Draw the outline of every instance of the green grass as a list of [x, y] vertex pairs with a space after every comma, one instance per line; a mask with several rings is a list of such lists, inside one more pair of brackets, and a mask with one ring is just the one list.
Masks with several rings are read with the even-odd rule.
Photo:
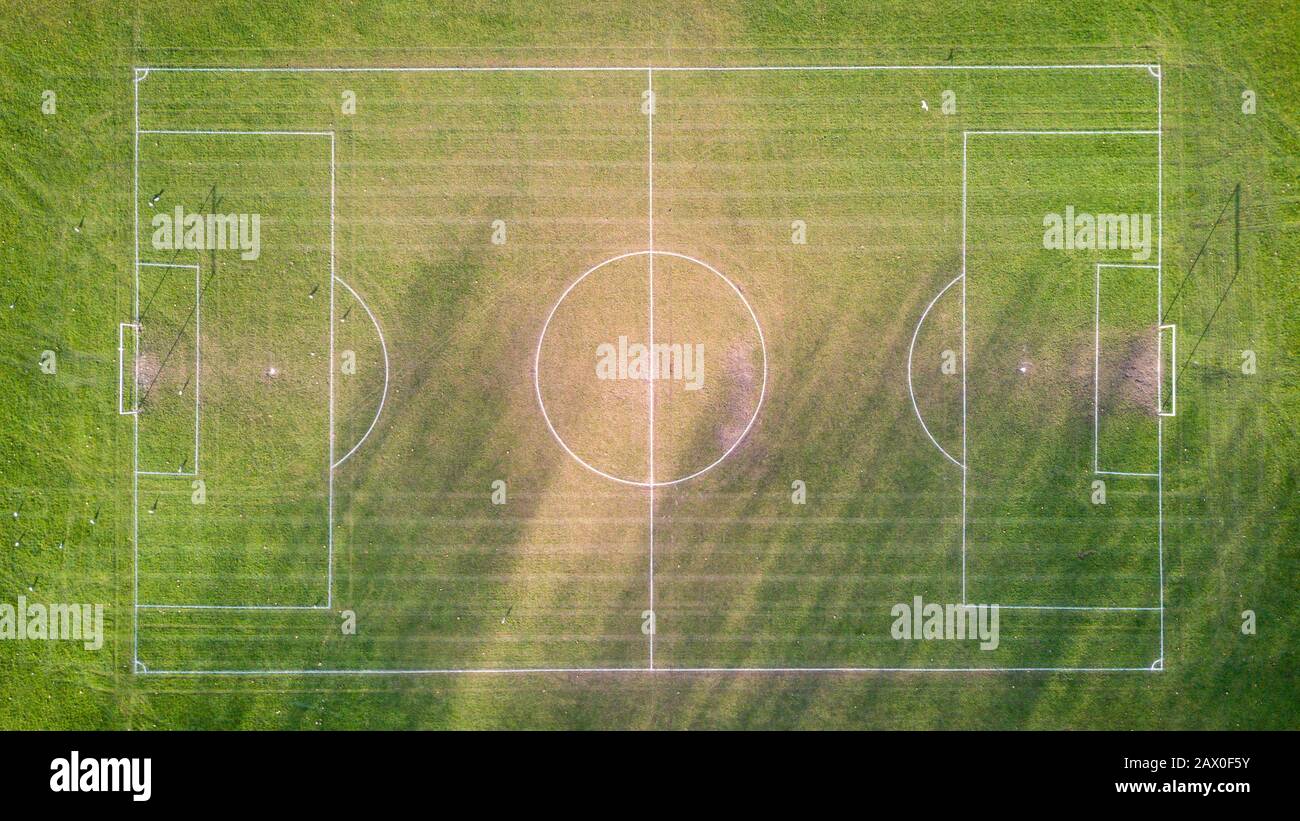
[[[1297, 12], [1282, 4], [1198, 11], [1175, 4], [1108, 4], [1085, 22], [1068, 6], [1012, 5], [952, 16], [924, 7], [783, 4], [659, 9], [631, 3], [573, 20], [541, 4], [436, 11], [402, 3], [342, 19], [290, 2], [194, 14], [148, 3], [94, 15], [73, 32], [54, 9], [5, 31], [0, 220], [0, 383], [13, 408], [0, 423], [0, 502], [21, 515], [0, 520], [0, 599], [107, 602], [112, 636], [98, 654], [68, 643], [0, 642], [1, 727], [1295, 727], [1297, 307], [1295, 293]], [[1165, 671], [1158, 674], [562, 674], [402, 677], [142, 677], [133, 675], [132, 424], [117, 414], [117, 323], [132, 317], [132, 65], [282, 65], [940, 63], [962, 64], [1159, 62], [1163, 66], [1165, 308], [1180, 328], [1180, 360], [1179, 417], [1164, 422]], [[280, 75], [153, 74], [141, 82], [141, 128], [297, 129], [337, 131], [337, 270], [377, 314], [393, 361], [388, 403], [372, 438], [335, 474], [333, 608], [321, 611], [141, 611], [139, 656], [154, 669], [620, 667], [646, 664], [647, 493], [599, 480], [556, 447], [537, 414], [530, 363], [542, 319], [565, 286], [594, 263], [646, 244], [646, 120], [637, 110], [646, 78], [642, 74]], [[769, 398], [747, 442], [716, 472], [656, 493], [656, 662], [662, 666], [1146, 666], [1158, 655], [1159, 621], [1153, 613], [1003, 613], [1003, 645], [992, 657], [966, 644], [893, 642], [888, 633], [893, 602], [961, 596], [960, 473], [925, 440], [912, 413], [903, 369], [917, 316], [960, 269], [962, 130], [1152, 127], [1155, 79], [1139, 71], [1093, 73], [656, 74], [655, 245], [704, 259], [738, 281], [764, 325], [770, 360]], [[1072, 202], [1099, 210], [1154, 210], [1152, 137], [1108, 138], [1063, 148], [1052, 138], [994, 138], [970, 143], [971, 600], [1145, 606], [1157, 595], [1152, 481], [1111, 480], [1105, 510], [1090, 504], [1091, 378], [1067, 364], [1092, 353], [1092, 258], [1041, 250], [1041, 215]], [[325, 580], [327, 313], [306, 296], [328, 262], [328, 167], [317, 144], [141, 136], [141, 217], [179, 203], [194, 210], [216, 184], [226, 210], [264, 213], [262, 260], [192, 253], [212, 283], [203, 300], [205, 506], [191, 505], [189, 479], [141, 479], [141, 601], [322, 604]], [[380, 349], [361, 306], [337, 288], [336, 349], [357, 352], [358, 374], [336, 377], [337, 448], [344, 452], [369, 426], [381, 386]], [[961, 346], [957, 290], [938, 302], [918, 342], [918, 396], [938, 441], [959, 453], [961, 400], [952, 378], [936, 375], [939, 352]], [[172, 400], [187, 376], [174, 366], [149, 410], [149, 459], [165, 464], [191, 440], [193, 406]], [[1153, 419], [1118, 406], [1103, 431], [1115, 465], [1150, 462]], [[1107, 343], [1154, 319], [1148, 279], [1116, 277]], [[156, 330], [186, 360], [187, 289], [159, 279]], [[716, 429], [681, 423], [663, 458], [716, 447]], [[571, 423], [625, 447], [642, 434], [568, 407]], [[1234, 211], [1205, 239], [1239, 181], [1241, 272], [1215, 311], [1234, 274]], [[635, 315], [640, 293], [584, 309], [593, 324]], [[957, 91], [958, 115], [923, 114], [946, 87]], [[1028, 350], [1036, 362], [1029, 382], [1008, 368]], [[808, 221], [808, 245], [789, 243], [792, 219]], [[492, 506], [489, 484], [508, 480], [509, 504]], [[1245, 87], [1260, 95], [1257, 115], [1238, 113]], [[341, 90], [357, 92], [357, 115], [338, 114]], [[44, 349], [59, 354], [56, 376], [35, 367]], [[342, 609], [358, 613], [358, 635], [340, 634]], [[487, 241], [496, 218], [510, 226], [505, 247]], [[808, 505], [789, 504], [792, 480], [807, 482]], [[1244, 609], [1259, 614], [1259, 635], [1240, 634]], [[1240, 373], [1241, 350], [1258, 352], [1259, 373]], [[45, 88], [58, 93], [58, 114], [40, 114]], [[663, 323], [700, 324], [700, 311], [682, 310]], [[1204, 241], [1195, 272], [1171, 301]]]

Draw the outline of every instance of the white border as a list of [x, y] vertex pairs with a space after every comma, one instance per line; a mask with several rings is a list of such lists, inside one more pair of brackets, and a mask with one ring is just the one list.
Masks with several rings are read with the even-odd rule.
[[[1115, 263], [1097, 262], [1094, 266], [1095, 273], [1094, 294], [1094, 394], [1093, 417], [1093, 470], [1096, 475], [1105, 475], [1150, 478], [1156, 478], [1157, 474], [1153, 472], [1104, 470], [1100, 468], [1099, 453], [1100, 434], [1099, 429], [1100, 410], [1099, 391], [1100, 367], [1100, 316], [1101, 272], [1102, 268], [1156, 270], [1159, 277], [1160, 266], [1150, 264]], [[1157, 386], [1156, 409], [1158, 413], [1163, 405], [1161, 393], [1162, 388], [1160, 374], [1162, 363], [1160, 351], [1159, 331], [1157, 337]], [[1156, 310], [1161, 311], [1159, 303]]]
[[[137, 67], [136, 72], [215, 73], [435, 73], [478, 72], [486, 73], [533, 72], [644, 72], [647, 66], [443, 66], [439, 67], [411, 66], [374, 67], [322, 66], [282, 67], [163, 66]], [[897, 65], [751, 65], [725, 66], [655, 66], [654, 72], [723, 72], [837, 71], [846, 72], [911, 70], [926, 71], [1067, 70], [1144, 69], [1159, 78], [1160, 65], [1155, 63], [1113, 63], [1109, 64], [1073, 64]]]
[[[137, 267], [193, 270], [195, 283], [194, 312], [195, 369], [194, 374], [194, 430], [193, 471], [167, 471], [163, 470], [147, 471], [138, 471], [141, 475], [187, 477], [197, 477], [200, 471], [201, 369], [201, 265], [195, 264], [140, 262]], [[136, 359], [134, 364], [137, 397], [135, 413], [139, 412], [138, 402], [140, 353], [139, 344], [143, 329], [138, 316], [134, 323], [123, 323], [133, 325], [137, 331]]]
[[[655, 418], [656, 390], [654, 378], [647, 378], [648, 402], [648, 592], [648, 606], [649, 622], [645, 630], [648, 642], [648, 665], [652, 670], [655, 666], [655, 635], [657, 627], [654, 584], [655, 572], [655, 512], [656, 490], [655, 455]], [[657, 101], [653, 84], [653, 68], [647, 68], [647, 90], [649, 107], [647, 113], [647, 231], [648, 309], [648, 349], [653, 360], [654, 355], [655, 283], [654, 184], [654, 117]], [[764, 345], [764, 390], [766, 386], [766, 350]], [[541, 342], [539, 338], [538, 349], [540, 355]], [[763, 335], [759, 327], [760, 340]], [[748, 433], [748, 427], [741, 439]]]
[[[139, 84], [150, 72], [146, 69], [135, 69], [135, 92], [134, 189], [135, 258], [134, 324], [139, 325], [139, 271], [140, 267], [194, 268], [196, 280], [196, 376], [200, 364], [199, 305], [201, 290], [199, 266], [139, 261], [139, 135], [294, 136], [329, 137], [330, 194], [329, 209], [330, 258], [329, 265], [329, 366], [327, 492], [327, 560], [326, 564], [327, 602], [323, 605], [283, 605], [275, 604], [241, 605], [178, 603], [141, 603], [139, 599], [139, 529], [138, 522], [139, 492], [138, 481], [140, 476], [167, 477], [196, 477], [199, 472], [199, 440], [200, 412], [198, 386], [196, 382], [195, 439], [194, 473], [139, 470], [139, 414], [133, 414], [133, 474], [133, 670], [144, 669], [138, 654], [138, 615], [140, 610], [329, 610], [332, 606], [333, 580], [333, 546], [334, 470], [342, 460], [335, 461], [334, 387], [335, 351], [335, 282], [343, 282], [335, 274], [335, 133], [331, 131], [168, 129], [139, 129]], [[347, 283], [343, 283], [363, 305], [378, 329], [378, 322], [363, 301]], [[384, 344], [385, 376], [385, 397], [388, 383], [387, 350]]]
[[[565, 452], [586, 469], [601, 477], [624, 485], [644, 488], [665, 487], [684, 483], [707, 473], [727, 459], [734, 450], [745, 440], [757, 419], [765, 399], [768, 379], [768, 361], [765, 337], [760, 323], [754, 310], [739, 288], [731, 280], [710, 264], [682, 253], [659, 250], [641, 250], [628, 252], [606, 259], [586, 271], [566, 288], [551, 309], [540, 332], [534, 356], [533, 378], [535, 395], [547, 427], [552, 436]], [[754, 409], [744, 429], [721, 455], [708, 465], [687, 475], [669, 480], [655, 481], [652, 460], [647, 481], [640, 481], [616, 476], [594, 467], [573, 451], [555, 429], [546, 409], [540, 386], [541, 352], [549, 326], [556, 312], [571, 292], [591, 274], [613, 263], [636, 256], [646, 256], [652, 259], [656, 256], [670, 257], [685, 260], [698, 265], [714, 274], [727, 284], [742, 302], [754, 324], [763, 357], [763, 374], [759, 395]], [[649, 427], [653, 429], [653, 415]]]
[[370, 425], [361, 437], [346, 454], [333, 463], [332, 467], [336, 469], [346, 461], [362, 446], [376, 426], [382, 414], [388, 396], [390, 381], [390, 369], [389, 354], [385, 338], [379, 321], [366, 302], [352, 286], [340, 277], [335, 276], [334, 280], [347, 289], [366, 312], [373, 324], [380, 344], [384, 371], [384, 381], [379, 404]]
[[136, 674], [156, 676], [372, 676], [397, 675], [509, 675], [532, 674], [711, 674], [723, 673], [778, 674], [815, 674], [834, 673], [851, 674], [874, 673], [1095, 673], [1160, 672], [1164, 667], [1154, 666], [1147, 667], [850, 667], [640, 667], [553, 667], [488, 669], [480, 668], [326, 669], [285, 670], [269, 669], [247, 670], [158, 670], [138, 669]]
[[926, 307], [918, 320], [908, 349], [907, 366], [907, 380], [909, 395], [915, 415], [925, 434], [934, 446], [950, 461], [959, 468], [965, 469], [964, 463], [958, 460], [939, 444], [930, 431], [921, 413], [914, 393], [912, 376], [913, 368], [914, 350], [922, 327], [934, 305], [957, 283], [964, 280], [964, 274], [960, 274], [938, 292]]
[[[139, 83], [151, 73], [349, 73], [408, 72], [419, 73], [484, 72], [682, 72], [881, 71], [1003, 71], [1145, 70], [1157, 80], [1157, 129], [1150, 133], [1157, 135], [1160, 242], [1157, 261], [1162, 265], [1163, 213], [1163, 71], [1159, 63], [968, 65], [883, 65], [685, 66], [648, 69], [644, 66], [376, 67], [193, 67], [164, 66], [133, 68], [134, 143], [133, 165], [135, 265], [139, 266], [139, 224], [138, 201], [139, 147]], [[883, 672], [913, 673], [1046, 672], [1158, 672], [1164, 669], [1163, 483], [1163, 448], [1158, 474], [1160, 582], [1160, 657], [1149, 667], [1015, 667], [961, 668], [840, 667], [653, 667], [609, 667], [466, 669], [315, 670], [147, 670], [138, 657], [138, 415], [132, 415], [136, 455], [133, 470], [133, 588], [134, 604], [132, 649], [133, 671], [138, 674], [190, 676], [378, 675], [463, 674], [497, 675], [543, 673], [860, 673]], [[963, 444], [962, 475], [963, 559], [962, 585], [965, 602], [966, 463], [966, 304], [965, 269], [966, 133], [963, 137], [962, 228], [962, 254]], [[331, 299], [333, 303], [334, 261], [334, 199], [333, 136], [331, 132]], [[331, 521], [330, 578], [332, 596], [332, 541], [333, 425], [331, 421], [330, 517]], [[139, 321], [139, 281], [136, 273], [133, 315]], [[333, 377], [333, 347], [331, 342], [331, 381]], [[1162, 444], [1162, 423], [1157, 430]]]
[[[1157, 272], [1157, 292], [1156, 309], [1157, 323], [1162, 313], [1162, 284], [1163, 210], [1161, 121], [1160, 127], [1154, 130], [1137, 129], [1131, 130], [972, 130], [963, 132], [962, 201], [962, 281], [963, 415], [962, 588], [963, 604], [967, 602], [967, 498], [966, 477], [969, 465], [966, 447], [966, 356], [967, 190], [967, 148], [970, 135], [1019, 136], [1023, 135], [1044, 136], [1141, 135], [1157, 136], [1158, 261], [1157, 265], [1097, 264], [1098, 273], [1100, 267], [1130, 267], [1155, 268]], [[1143, 611], [1158, 611], [1160, 615], [1159, 654], [1148, 670], [1154, 672], [1164, 671], [1164, 620], [1165, 614], [1163, 556], [1163, 478], [1162, 437], [1163, 417], [1157, 414], [1158, 470], [1156, 474], [1110, 472], [1110, 475], [1153, 477], [1157, 479], [1157, 515], [1159, 594], [1159, 607], [1114, 608], [1059, 606], [1040, 607], [1034, 609], [1066, 610], [1070, 609], [1097, 610], [1117, 609]], [[1158, 116], [1162, 121], [1161, 84], [1162, 72], [1158, 69], [1152, 73], [1157, 80]], [[1028, 609], [1028, 606], [1001, 605], [1008, 609]], [[1099, 300], [1094, 315], [1099, 318]], [[1157, 365], [1158, 391], [1160, 378], [1158, 361]], [[1096, 402], [1096, 376], [1094, 398]], [[1094, 427], [1094, 449], [1096, 440]]]

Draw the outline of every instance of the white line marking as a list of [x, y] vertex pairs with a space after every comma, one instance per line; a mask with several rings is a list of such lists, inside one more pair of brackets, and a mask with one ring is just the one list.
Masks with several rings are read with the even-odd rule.
[[823, 667], [657, 667], [652, 669], [645, 667], [553, 667], [485, 669], [434, 668], [426, 669], [381, 669], [237, 670], [141, 670], [141, 675], [168, 676], [300, 676], [437, 675], [601, 674], [608, 673], [632, 673], [652, 675], [673, 674], [720, 674], [743, 673], [763, 674], [838, 673], [850, 674], [867, 673], [999, 673], [1014, 672], [1037, 673], [1150, 672], [1157, 671], [1150, 667], [972, 667], [954, 668], [932, 667]]
[[[140, 669], [138, 636], [139, 570], [139, 414], [132, 414], [133, 463], [132, 478], [132, 537], [133, 547], [132, 568], [133, 576], [132, 599], [132, 672], [136, 673]], [[149, 72], [136, 69], [133, 73], [133, 262], [132, 270], [133, 278], [132, 320], [138, 328], [140, 318], [140, 296], [139, 201], [139, 85]], [[138, 349], [133, 371], [137, 391], [139, 383], [139, 357]]]
[[761, 325], [751, 305], [737, 286], [716, 268], [696, 258], [677, 252], [661, 250], [638, 250], [624, 253], [602, 261], [585, 272], [566, 288], [549, 312], [538, 339], [534, 360], [534, 382], [535, 394], [545, 422], [553, 438], [574, 460], [593, 473], [620, 484], [638, 487], [648, 487], [648, 482], [622, 478], [602, 471], [586, 462], [569, 447], [555, 429], [546, 410], [540, 387], [540, 357], [547, 330], [556, 312], [571, 291], [591, 274], [610, 264], [635, 256], [652, 255], [682, 259], [699, 265], [720, 278], [729, 286], [745, 306], [756, 329], [763, 357], [763, 369], [760, 393], [754, 410], [746, 426], [727, 450], [712, 463], [691, 474], [671, 480], [656, 480], [654, 484], [658, 487], [680, 484], [706, 473], [721, 463], [743, 442], [757, 419], [765, 398], [768, 376], [768, 359], [765, 339]]
[[[648, 634], [649, 654], [649, 666], [652, 670], [655, 666], [654, 651], [655, 634], [658, 626], [655, 610], [654, 576], [655, 550], [655, 408], [656, 398], [655, 385], [656, 379], [653, 372], [648, 380], [648, 444], [649, 548], [649, 591], [650, 630]], [[649, 314], [648, 347], [652, 355], [652, 369], [657, 361], [653, 354], [654, 346], [655, 291], [654, 180], [653, 118], [657, 103], [653, 83], [653, 68], [648, 68], [647, 73], [647, 86], [649, 93], [649, 108], [647, 114], [647, 179], [648, 249], [652, 252], [647, 255], [648, 267]]]
[[140, 131], [141, 134], [164, 135], [237, 135], [270, 136], [333, 136], [333, 132], [327, 131], [262, 130], [217, 130], [195, 129], [150, 129]]
[[962, 394], [962, 448], [961, 469], [962, 518], [961, 541], [962, 562], [961, 567], [961, 585], [962, 603], [967, 604], [967, 560], [968, 500], [967, 493], [969, 466], [968, 452], [967, 421], [967, 330], [967, 201], [968, 133], [963, 131], [962, 158], [962, 200], [961, 233], [962, 248], [961, 259], [961, 300]]
[[[825, 672], [852, 673], [1117, 672], [1151, 672], [1164, 670], [1163, 490], [1162, 420], [1158, 420], [1159, 453], [1160, 557], [1160, 658], [1149, 667], [999, 667], [969, 668], [828, 667], [564, 668], [443, 669], [341, 670], [148, 670], [138, 659], [138, 417], [133, 419], [135, 450], [133, 525], [134, 534], [133, 569], [133, 674], [168, 676], [235, 675], [404, 675], [467, 674], [490, 675], [544, 673], [804, 673]], [[944, 71], [1144, 69], [1157, 79], [1158, 125], [1158, 209], [1158, 292], [1162, 285], [1163, 129], [1162, 70], [1159, 64], [1123, 64], [793, 66], [673, 67], [658, 70], [687, 72], [776, 71], [852, 71], [921, 70]], [[135, 319], [139, 319], [139, 234], [138, 225], [139, 83], [152, 71], [202, 73], [379, 72], [642, 71], [643, 67], [463, 67], [134, 67], [134, 139], [133, 164], [136, 278], [134, 291]], [[967, 133], [963, 132], [962, 227], [963, 463], [966, 459], [966, 191]], [[965, 599], [966, 527], [966, 465], [962, 463], [963, 561], [963, 603]], [[977, 132], [973, 133], [1150, 133], [1148, 132]], [[145, 132], [150, 133], [285, 133], [289, 132]], [[764, 390], [767, 376], [766, 350], [764, 346]], [[333, 222], [331, 218], [331, 262], [333, 266]], [[535, 365], [535, 389], [537, 360], [540, 356], [540, 339]]]
[[[1154, 477], [1156, 473], [1144, 472], [1131, 472], [1102, 470], [1099, 466], [1099, 419], [1100, 415], [1099, 392], [1100, 348], [1100, 305], [1101, 269], [1127, 269], [1156, 270], [1158, 278], [1158, 266], [1149, 264], [1119, 263], [1098, 262], [1094, 264], [1095, 281], [1094, 294], [1094, 357], [1093, 464], [1094, 474]], [[1156, 409], [1159, 414], [1163, 404], [1161, 393], [1162, 384], [1161, 373], [1160, 334], [1158, 330], [1157, 337], [1157, 386]], [[1158, 300], [1160, 288], [1157, 282]]]
[[390, 370], [389, 355], [382, 329], [376, 317], [365, 301], [353, 287], [340, 277], [335, 277], [338, 283], [342, 284], [362, 306], [374, 325], [381, 347], [384, 370], [384, 382], [380, 402], [371, 423], [363, 435], [348, 452], [334, 463], [332, 467], [337, 468], [341, 465], [359, 449], [374, 429], [383, 411], [389, 389], [390, 379]]
[[1100, 339], [1100, 274], [1101, 266], [1097, 264], [1094, 268], [1094, 319], [1095, 323], [1094, 332], [1094, 390], [1093, 427], [1093, 464], [1094, 472], [1099, 472], [1099, 415], [1100, 411], [1099, 398]]
[[970, 135], [1010, 135], [1014, 136], [1033, 135], [1073, 136], [1114, 135], [1157, 135], [1159, 131], [1152, 129], [1108, 129], [1104, 130], [970, 130], [963, 133]]
[[[206, 67], [150, 66], [135, 69], [146, 72], [209, 73], [385, 73], [443, 73], [466, 72], [498, 73], [519, 72], [644, 72], [646, 66], [462, 66], [324, 67]], [[1054, 70], [1106, 70], [1159, 69], [1158, 64], [1138, 63], [1116, 64], [1053, 64], [913, 65], [768, 65], [655, 67], [656, 72], [748, 72], [777, 71], [887, 71], [902, 70], [935, 71]]]
[[[335, 436], [334, 425], [334, 362], [335, 266], [335, 181], [336, 171], [335, 134], [331, 131], [269, 130], [244, 131], [229, 130], [166, 129], [144, 130], [138, 128], [138, 83], [149, 71], [136, 69], [135, 110], [134, 188], [135, 196], [135, 275], [134, 302], [135, 324], [139, 324], [139, 267], [194, 268], [196, 277], [196, 369], [198, 365], [198, 297], [201, 292], [199, 266], [191, 264], [140, 262], [139, 257], [138, 185], [139, 149], [139, 134], [173, 135], [294, 136], [328, 136], [330, 140], [330, 173], [329, 222], [330, 244], [329, 397], [329, 450], [327, 460], [327, 605], [143, 605], [139, 603], [138, 584], [139, 558], [138, 512], [139, 504], [138, 481], [140, 475], [156, 476], [193, 477], [198, 475], [198, 386], [196, 382], [196, 430], [195, 473], [139, 471], [139, 416], [135, 413], [133, 469], [134, 479], [133, 528], [133, 669], [140, 665], [138, 657], [138, 610], [143, 609], [282, 610], [304, 610], [329, 609], [332, 605], [333, 573], [333, 500]], [[387, 388], [387, 354], [385, 345], [385, 396]], [[370, 308], [358, 297], [368, 314]], [[139, 362], [137, 357], [137, 384]]]
[[196, 475], [200, 471], [201, 403], [201, 316], [202, 278], [200, 266], [195, 264], [194, 269], [195, 295], [194, 311], [195, 335], [194, 407], [194, 440], [193, 469]]
[[[202, 278], [200, 265], [189, 263], [166, 263], [141, 261], [137, 267], [190, 270], [194, 271], [194, 289], [195, 297], [193, 314], [195, 328], [194, 332], [195, 348], [194, 393], [194, 429], [193, 472], [175, 471], [139, 471], [143, 475], [198, 476], [200, 469], [201, 379], [201, 308]], [[137, 338], [137, 361], [139, 357], [138, 345], [140, 338]], [[137, 371], [140, 363], [136, 361]], [[138, 333], [141, 327], [137, 325]], [[136, 388], [138, 392], [138, 379]]]
[[1011, 610], [1073, 611], [1122, 612], [1154, 612], [1159, 611], [1160, 607], [1120, 606], [1076, 606], [1032, 605], [998, 605], [999, 609]]
[[335, 261], [335, 169], [336, 165], [335, 136], [331, 130], [329, 149], [330, 171], [329, 221], [330, 253], [329, 267], [330, 279], [329, 296], [330, 300], [329, 311], [329, 414], [328, 423], [329, 451], [327, 464], [328, 478], [327, 523], [327, 607], [332, 606], [334, 554], [333, 546], [334, 522], [335, 427], [335, 283], [337, 279]]
[[912, 375], [914, 350], [920, 330], [932, 308], [952, 286], [962, 279], [962, 275], [958, 275], [938, 292], [922, 313], [915, 328], [909, 348], [907, 360], [907, 383], [913, 409], [922, 429], [935, 447], [950, 461], [958, 467], [965, 466], [939, 444], [930, 431], [919, 409], [913, 387]]
[[137, 605], [138, 609], [171, 610], [271, 610], [281, 611], [304, 610], [326, 610], [330, 609], [329, 605], [225, 605], [203, 604], [180, 604], [151, 603]]
[[[1157, 323], [1163, 318], [1163, 70], [1156, 64], [1157, 94], [1157, 160], [1158, 164], [1157, 179], [1158, 196], [1157, 293]], [[1157, 416], [1157, 443], [1158, 531], [1158, 555], [1160, 602], [1160, 643], [1158, 668], [1153, 664], [1154, 669], [1164, 670], [1165, 644], [1165, 604], [1163, 558], [1163, 417]]]
[[[1037, 135], [1060, 136], [1093, 135], [1155, 135], [1157, 140], [1158, 174], [1158, 261], [1155, 266], [1118, 263], [1097, 263], [1097, 277], [1101, 267], [1155, 268], [1157, 272], [1157, 323], [1161, 321], [1163, 303], [1162, 294], [1162, 247], [1163, 241], [1162, 218], [1162, 122], [1161, 75], [1157, 66], [1158, 92], [1158, 107], [1157, 128], [1153, 130], [979, 130], [963, 131], [962, 176], [962, 224], [963, 382], [963, 437], [962, 536], [962, 604], [966, 603], [967, 527], [967, 478], [969, 462], [966, 449], [966, 275], [967, 213], [967, 149], [969, 135]], [[1157, 449], [1158, 469], [1156, 474], [1111, 472], [1096, 470], [1096, 426], [1094, 430], [1094, 471], [1101, 474], [1157, 478], [1158, 535], [1160, 592], [1160, 654], [1164, 655], [1163, 507], [1163, 416], [1157, 414]], [[1096, 304], [1099, 313], [1099, 289]]]

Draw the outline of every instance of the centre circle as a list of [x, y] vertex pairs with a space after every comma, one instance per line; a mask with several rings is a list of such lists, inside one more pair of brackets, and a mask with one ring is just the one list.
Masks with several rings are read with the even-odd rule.
[[716, 467], [735, 452], [756, 421], [767, 387], [767, 355], [760, 320], [740, 289], [714, 266], [678, 252], [643, 250], [612, 257], [587, 270], [565, 289], [546, 318], [536, 348], [533, 385], [548, 430], [568, 455], [593, 473], [619, 483], [647, 487], [671, 485], [690, 480]]

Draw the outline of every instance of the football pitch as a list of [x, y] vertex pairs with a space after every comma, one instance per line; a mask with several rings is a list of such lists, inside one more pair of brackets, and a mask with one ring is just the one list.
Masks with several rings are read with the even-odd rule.
[[[1163, 656], [1161, 254], [1161, 73], [1158, 64], [1081, 66], [524, 67], [508, 70], [134, 70], [139, 311], [122, 408], [135, 417], [135, 664], [138, 673], [756, 670], [1160, 670]], [[918, 595], [923, 603], [1000, 605], [998, 646], [898, 641], [870, 624]], [[1042, 216], [1076, 202], [1148, 217], [1146, 246], [1115, 242], [1071, 254], [1042, 250]], [[185, 214], [259, 214], [258, 253], [210, 247]], [[452, 313], [421, 310], [440, 291], [469, 290], [472, 304]], [[992, 88], [1000, 103], [989, 114], [944, 115], [942, 106], [983, 99]], [[801, 405], [830, 392], [840, 398], [803, 434]], [[638, 346], [655, 353], [655, 376], [626, 375]], [[1045, 321], [1012, 334], [1002, 318], [1018, 308]], [[846, 328], [810, 351], [807, 327]], [[339, 628], [340, 610], [353, 612], [366, 642]], [[909, 98], [909, 88], [935, 88], [935, 111]], [[832, 430], [837, 454], [808, 459]], [[312, 103], [355, 100], [342, 117]], [[597, 365], [602, 344], [614, 351], [608, 379]], [[1109, 485], [1105, 504], [1090, 503], [1095, 478]], [[1103, 328], [1107, 394], [1100, 402]]]
[[[520, 726], [1295, 727], [1297, 365], [1295, 76], [1270, 75], [1255, 43], [1248, 66], [1199, 28], [1149, 19], [1165, 36], [1104, 44], [1039, 21], [1039, 43], [943, 47], [895, 22], [879, 47], [846, 44], [862, 21], [831, 25], [835, 46], [802, 46], [788, 18], [757, 20], [752, 42], [696, 31], [689, 51], [614, 44], [503, 49], [485, 29], [392, 53], [364, 41], [313, 51], [273, 37], [255, 53], [201, 43], [185, 21], [136, 9], [127, 28], [68, 63], [20, 68], [10, 47], [4, 71], [22, 87], [13, 139], [54, 153], [3, 167], [16, 217], [4, 222], [5, 306], [17, 419], [4, 434], [7, 563], [0, 570], [0, 601], [105, 602], [104, 651], [38, 641], [0, 644], [0, 670], [37, 690], [0, 711], [0, 726], [254, 727]], [[59, 88], [57, 114], [41, 111], [45, 87]], [[1278, 12], [1294, 41], [1295, 11]]]

